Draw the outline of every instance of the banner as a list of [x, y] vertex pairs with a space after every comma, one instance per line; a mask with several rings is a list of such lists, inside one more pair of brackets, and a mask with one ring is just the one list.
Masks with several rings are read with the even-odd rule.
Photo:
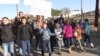
[[0, 0], [0, 4], [19, 4], [19, 0], [2, 0], [1, 2]]
[[38, 15], [43, 15], [45, 18], [50, 17], [51, 17], [51, 13], [52, 3], [51, 1], [41, 0], [24, 0], [24, 5], [30, 6], [31, 8], [31, 12], [30, 13], [35, 16]]

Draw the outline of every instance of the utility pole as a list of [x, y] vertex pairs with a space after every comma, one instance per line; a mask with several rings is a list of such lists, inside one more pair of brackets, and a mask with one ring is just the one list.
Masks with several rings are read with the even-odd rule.
[[83, 1], [81, 0], [81, 18], [83, 22], [83, 6], [82, 8], [83, 4]]
[[98, 27], [98, 23], [99, 15], [99, 0], [96, 0], [96, 4], [95, 13], [95, 24], [93, 24], [97, 27]]
[[16, 11], [17, 17], [19, 12], [18, 9], [18, 4], [16, 4]]

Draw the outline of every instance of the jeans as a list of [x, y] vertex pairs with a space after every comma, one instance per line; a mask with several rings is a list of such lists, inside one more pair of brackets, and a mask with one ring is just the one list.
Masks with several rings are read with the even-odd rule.
[[54, 51], [54, 47], [56, 44], [56, 37], [55, 36], [51, 36], [50, 40], [51, 44], [51, 51], [53, 52]]
[[35, 47], [36, 51], [39, 47], [40, 49], [41, 43], [40, 45], [41, 41], [41, 36], [39, 35], [40, 36], [35, 36], [36, 42], [36, 49]]
[[43, 40], [43, 50], [45, 50], [47, 48], [49, 52], [49, 56], [52, 56], [51, 47], [50, 40]]
[[67, 48], [70, 48], [73, 44], [74, 40], [73, 42], [73, 38], [65, 38], [65, 46], [66, 44]]
[[86, 34], [84, 34], [85, 39], [84, 37], [84, 42], [85, 44], [88, 40], [88, 43], [91, 43], [90, 35]]
[[8, 51], [10, 51], [13, 56], [15, 56], [14, 49], [14, 42], [12, 41], [13, 42], [4, 43], [2, 44], [4, 52], [4, 56], [8, 56]]
[[64, 45], [63, 40], [57, 40], [58, 44], [58, 51], [61, 52], [61, 47], [65, 46]]
[[[29, 56], [30, 56], [30, 41], [28, 40], [23, 40], [21, 41], [22, 45], [22, 56], [28, 55]], [[28, 51], [28, 54], [25, 53]]]

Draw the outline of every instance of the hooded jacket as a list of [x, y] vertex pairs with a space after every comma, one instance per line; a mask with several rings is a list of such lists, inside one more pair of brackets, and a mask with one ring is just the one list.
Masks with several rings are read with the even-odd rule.
[[0, 26], [1, 35], [1, 39], [3, 43], [5, 43], [9, 42], [14, 41], [13, 30], [13, 28], [11, 24], [4, 25], [4, 24]]
[[65, 24], [64, 28], [63, 29], [64, 38], [69, 38], [73, 37], [73, 30], [71, 25], [69, 24]]
[[27, 24], [26, 25], [22, 25], [22, 23], [18, 28], [18, 40], [30, 40], [32, 34], [32, 30], [31, 26]]

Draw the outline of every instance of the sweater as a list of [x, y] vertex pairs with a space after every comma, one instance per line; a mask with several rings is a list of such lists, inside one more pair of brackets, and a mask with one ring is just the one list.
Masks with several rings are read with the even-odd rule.
[[62, 40], [62, 35], [61, 34], [62, 32], [62, 28], [55, 28], [55, 31], [56, 37], [58, 40]]

